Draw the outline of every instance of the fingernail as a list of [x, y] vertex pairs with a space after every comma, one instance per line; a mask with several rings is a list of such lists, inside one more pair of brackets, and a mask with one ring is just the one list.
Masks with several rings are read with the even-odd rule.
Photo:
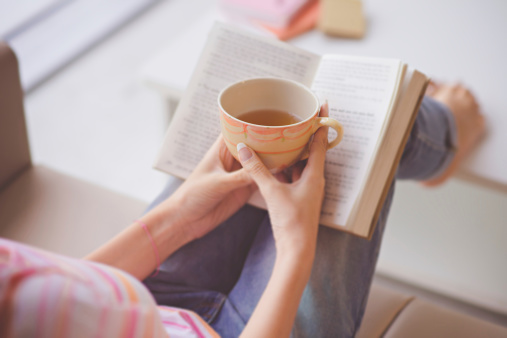
[[238, 143], [237, 146], [238, 155], [241, 162], [247, 161], [248, 160], [252, 157], [252, 153], [248, 147], [243, 143]]

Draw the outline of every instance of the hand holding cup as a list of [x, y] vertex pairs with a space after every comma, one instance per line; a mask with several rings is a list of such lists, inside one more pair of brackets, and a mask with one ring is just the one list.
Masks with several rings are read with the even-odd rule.
[[330, 142], [327, 149], [334, 147], [340, 142], [343, 136], [343, 128], [339, 122], [329, 117], [319, 117], [320, 106], [319, 99], [309, 88], [295, 81], [276, 78], [255, 78], [234, 83], [223, 90], [219, 95], [218, 100], [222, 132], [227, 146], [233, 156], [238, 160], [237, 144], [243, 143], [255, 151], [261, 160], [272, 173], [280, 172], [305, 157], [308, 152], [308, 144], [311, 137], [321, 126], [329, 126], [337, 132], [336, 138]]

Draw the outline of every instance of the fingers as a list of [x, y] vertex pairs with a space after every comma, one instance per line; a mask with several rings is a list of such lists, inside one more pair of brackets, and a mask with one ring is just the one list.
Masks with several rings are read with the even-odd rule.
[[221, 162], [224, 157], [225, 152], [228, 152], [222, 135], [220, 134], [219, 136], [204, 156], [200, 163], [199, 162], [198, 169], [206, 171], [211, 170], [212, 167], [216, 165], [217, 159]]
[[241, 166], [234, 158], [230, 152], [226, 144], [222, 134], [221, 133], [205, 155], [200, 164], [200, 167], [204, 170], [209, 171], [218, 166], [228, 172], [233, 172], [241, 168]]
[[231, 172], [238, 171], [236, 170], [242, 169], [242, 167], [240, 163], [234, 159], [234, 156], [233, 158], [231, 154], [231, 156], [233, 161], [232, 165], [230, 169]]
[[219, 152], [224, 148], [225, 144], [222, 133], [220, 134], [215, 141], [211, 147], [209, 151], [210, 152]]
[[229, 172], [234, 171], [240, 168], [241, 168], [241, 166], [234, 158], [230, 152], [222, 136], [222, 141], [220, 145], [220, 151], [219, 156], [221, 167], [225, 170]]
[[238, 156], [242, 165], [245, 170], [256, 183], [261, 191], [266, 189], [275, 182], [277, 182], [273, 175], [269, 171], [266, 167], [258, 157], [257, 154], [244, 144], [240, 142], [237, 146], [238, 152]]
[[287, 173], [285, 172], [281, 172], [274, 175], [274, 176], [279, 182], [286, 183], [290, 183], [290, 181]]
[[[324, 171], [325, 156], [327, 151], [328, 139], [328, 127], [320, 127], [318, 131], [315, 134], [312, 143], [310, 147], [310, 152], [307, 165], [303, 172], [303, 176], [322, 176]], [[328, 106], [327, 101], [322, 107], [321, 112], [321, 116], [329, 117], [328, 110]]]
[[244, 168], [238, 170], [228, 174], [224, 177], [225, 182], [231, 189], [232, 190], [252, 183], [253, 179], [249, 174]]
[[319, 115], [321, 117], [329, 117], [329, 106], [327, 100], [326, 101], [321, 107], [321, 109]]
[[294, 165], [292, 172], [292, 182], [295, 182], [299, 180], [305, 167], [306, 163], [306, 161], [301, 161]]

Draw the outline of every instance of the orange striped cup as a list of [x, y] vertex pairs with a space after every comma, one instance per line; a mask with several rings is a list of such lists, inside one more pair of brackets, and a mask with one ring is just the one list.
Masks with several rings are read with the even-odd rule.
[[[295, 81], [278, 78], [254, 78], [234, 83], [222, 90], [218, 97], [222, 133], [228, 148], [237, 160], [237, 143], [244, 143], [254, 150], [271, 172], [277, 173], [303, 159], [308, 155], [307, 145], [312, 135], [322, 126], [328, 126], [336, 130], [337, 134], [336, 138], [328, 144], [328, 149], [332, 148], [340, 142], [343, 136], [343, 128], [339, 122], [331, 118], [318, 116], [320, 109], [319, 99], [309, 88]], [[266, 126], [249, 123], [236, 118], [247, 112], [268, 109], [289, 112], [297, 116], [301, 121], [293, 124], [281, 126]]]

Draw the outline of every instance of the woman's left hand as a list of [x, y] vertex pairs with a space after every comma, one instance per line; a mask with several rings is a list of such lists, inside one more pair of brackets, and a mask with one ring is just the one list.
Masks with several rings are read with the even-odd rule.
[[[203, 236], [215, 228], [244, 205], [256, 188], [251, 178], [229, 152], [221, 135], [207, 153], [190, 176], [173, 195], [168, 198], [128, 227], [119, 234], [86, 257], [86, 259], [110, 265], [126, 271], [141, 280], [145, 278], [163, 261], [173, 253], [184, 245], [195, 239]], [[141, 228], [140, 224], [144, 224], [144, 230]]]
[[257, 189], [250, 176], [233, 157], [227, 148], [221, 134], [193, 172], [177, 191], [160, 206], [177, 213], [177, 222], [182, 225], [189, 236], [193, 239], [202, 237], [228, 218], [247, 202], [252, 193]]

